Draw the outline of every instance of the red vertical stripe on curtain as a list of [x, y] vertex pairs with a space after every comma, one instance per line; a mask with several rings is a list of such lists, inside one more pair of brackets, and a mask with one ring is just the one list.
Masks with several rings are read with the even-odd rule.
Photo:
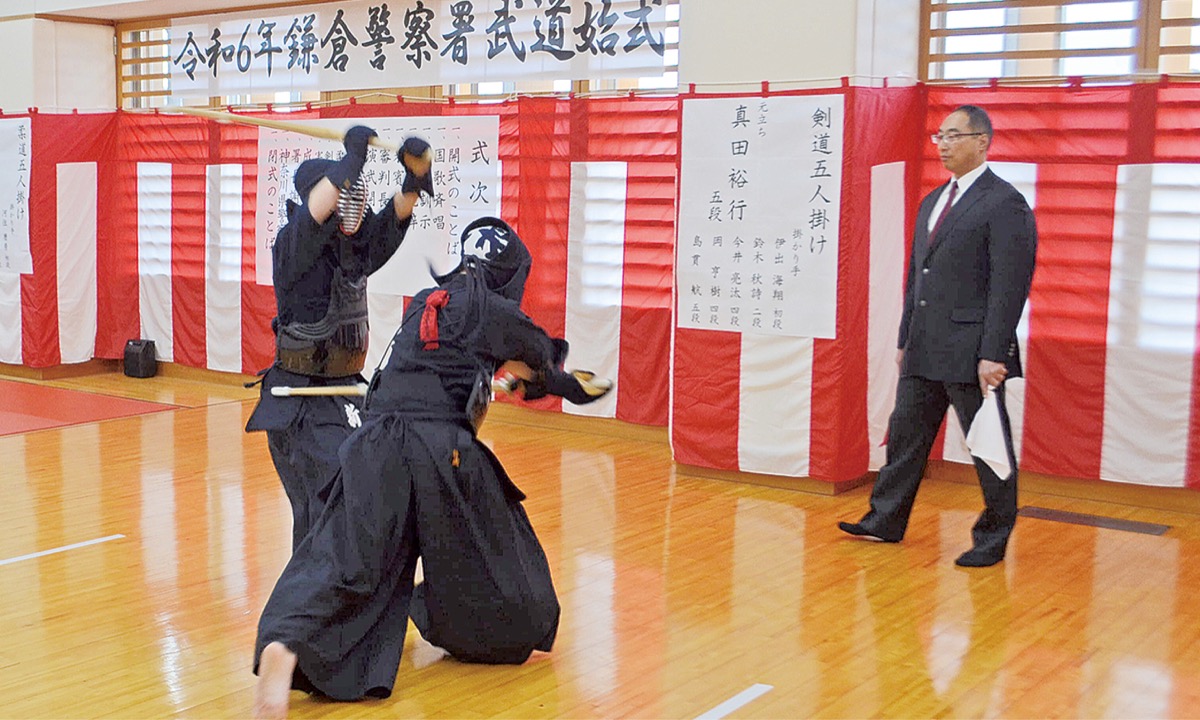
[[[522, 302], [524, 310], [552, 336], [563, 337], [565, 333], [568, 228], [569, 224], [571, 103], [555, 98], [522, 97], [517, 102], [519, 124], [517, 154], [512, 158], [503, 158], [506, 172], [515, 164], [521, 190], [511, 202], [506, 196], [502, 206], [503, 218], [514, 227], [533, 255], [534, 261]], [[549, 397], [527, 404], [542, 409], [561, 409], [561, 399]], [[505, 186], [514, 186], [518, 184], [505, 178]]]
[[570, 185], [570, 103], [554, 98], [523, 97], [519, 101], [519, 154], [515, 161], [519, 164], [520, 192], [513, 207], [506, 203], [503, 212], [530, 250], [535, 259], [523, 300], [527, 312], [552, 335], [562, 337], [565, 331], [567, 249]]
[[33, 113], [31, 117], [29, 192], [29, 231], [33, 273], [21, 276], [22, 334], [22, 358], [25, 365], [32, 367], [49, 367], [60, 363], [57, 287], [57, 197], [56, 166], [59, 155], [54, 146], [58, 139], [56, 129], [62, 127], [54, 118]]
[[678, 100], [624, 98], [595, 102], [607, 112], [594, 114], [589, 138], [616, 140], [605, 144], [606, 155], [588, 159], [627, 161], [623, 282], [620, 333], [621, 354], [616, 419], [634, 423], [664, 426], [669, 422], [671, 311], [673, 287], [679, 128]]
[[674, 378], [674, 401], [671, 427], [673, 452], [676, 462], [726, 470], [738, 470], [741, 337], [740, 333], [675, 328]]
[[100, 195], [97, 212], [97, 248], [98, 312], [96, 354], [99, 358], [122, 359], [126, 341], [140, 336], [140, 314], [138, 274], [138, 228], [136, 163], [118, 159], [111, 162], [101, 162], [98, 168], [98, 187]]
[[618, 379], [617, 419], [640, 424], [664, 426], [668, 424], [672, 285], [674, 257], [676, 176], [674, 159], [670, 163], [632, 162], [628, 165], [623, 288], [620, 327], [620, 373]]
[[207, 365], [205, 304], [205, 198], [207, 169], [205, 165], [177, 163], [173, 166], [171, 228], [172, 245], [171, 253], [174, 362], [193, 367], [203, 368]]
[[575, 162], [618, 162], [626, 164], [625, 222], [619, 364], [616, 417], [627, 422], [662, 425], [668, 424], [669, 366], [665, 359], [669, 356], [675, 221], [675, 184], [679, 137], [677, 99], [623, 98], [584, 98], [571, 102], [570, 161]]
[[1030, 299], [1029, 346], [1026, 350], [1025, 372], [1027, 379], [1022, 463], [1027, 470], [1092, 478], [1099, 477], [1103, 431], [1108, 306], [1116, 182], [1116, 165], [1047, 164], [1040, 165], [1037, 189], [1039, 242], [1037, 264]]
[[263, 262], [268, 262], [270, 257], [265, 238], [256, 246], [256, 232], [257, 162], [247, 162], [242, 165], [244, 194], [242, 212], [242, 266], [241, 321], [242, 335], [242, 373], [253, 374], [269, 366], [274, 360], [274, 336], [271, 330], [271, 321], [277, 312], [272, 286], [257, 284], [256, 271], [260, 248]]

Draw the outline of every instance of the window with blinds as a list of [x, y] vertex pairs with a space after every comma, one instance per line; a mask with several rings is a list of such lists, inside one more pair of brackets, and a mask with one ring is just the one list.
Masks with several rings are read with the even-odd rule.
[[[153, 24], [139, 23], [117, 25], [119, 67], [118, 90], [120, 107], [124, 109], [146, 109], [171, 106], [209, 104], [199, 98], [172, 97], [170, 83], [169, 30], [165, 22], [161, 20]], [[290, 103], [316, 102], [322, 99], [320, 92], [280, 92], [264, 95], [223, 96], [211, 99], [212, 104], [238, 106], [271, 104], [285, 106]]]
[[1200, 73], [1200, 0], [924, 0], [920, 64], [926, 80], [961, 83], [997, 79], [1034, 82], [1078, 78], [1119, 81], [1142, 75], [1182, 75]]
[[170, 97], [169, 78], [169, 49], [166, 27], [117, 27], [118, 48], [118, 91], [121, 107], [125, 109], [149, 108], [165, 106]]

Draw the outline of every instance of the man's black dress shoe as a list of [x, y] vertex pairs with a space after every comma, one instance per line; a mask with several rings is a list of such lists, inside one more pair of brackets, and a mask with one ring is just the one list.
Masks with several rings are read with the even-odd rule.
[[877, 534], [858, 523], [838, 522], [838, 528], [849, 534], [880, 542], [893, 543], [899, 542], [899, 538], [894, 539]]
[[1002, 561], [1004, 557], [1003, 554], [998, 554], [972, 549], [965, 552], [956, 559], [955, 564], [962, 567], [988, 567], [996, 564]]

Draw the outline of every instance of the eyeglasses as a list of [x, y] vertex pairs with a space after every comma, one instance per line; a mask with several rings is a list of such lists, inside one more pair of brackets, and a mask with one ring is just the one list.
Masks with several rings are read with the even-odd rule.
[[932, 134], [930, 137], [931, 142], [935, 145], [939, 144], [944, 140], [949, 143], [953, 143], [963, 138], [973, 136], [986, 135], [986, 132], [974, 132], [970, 133], [964, 133]]

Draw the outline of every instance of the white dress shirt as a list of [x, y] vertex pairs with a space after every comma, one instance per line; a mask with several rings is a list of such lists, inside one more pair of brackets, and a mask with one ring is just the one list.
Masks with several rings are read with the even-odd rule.
[[[987, 168], [987, 163], [985, 162], [976, 168], [966, 173], [961, 178], [952, 178], [957, 182], [958, 186], [954, 201], [956, 203], [962, 198], [966, 191], [983, 173]], [[931, 232], [946, 203], [950, 185], [947, 184], [929, 216], [927, 230]]]

